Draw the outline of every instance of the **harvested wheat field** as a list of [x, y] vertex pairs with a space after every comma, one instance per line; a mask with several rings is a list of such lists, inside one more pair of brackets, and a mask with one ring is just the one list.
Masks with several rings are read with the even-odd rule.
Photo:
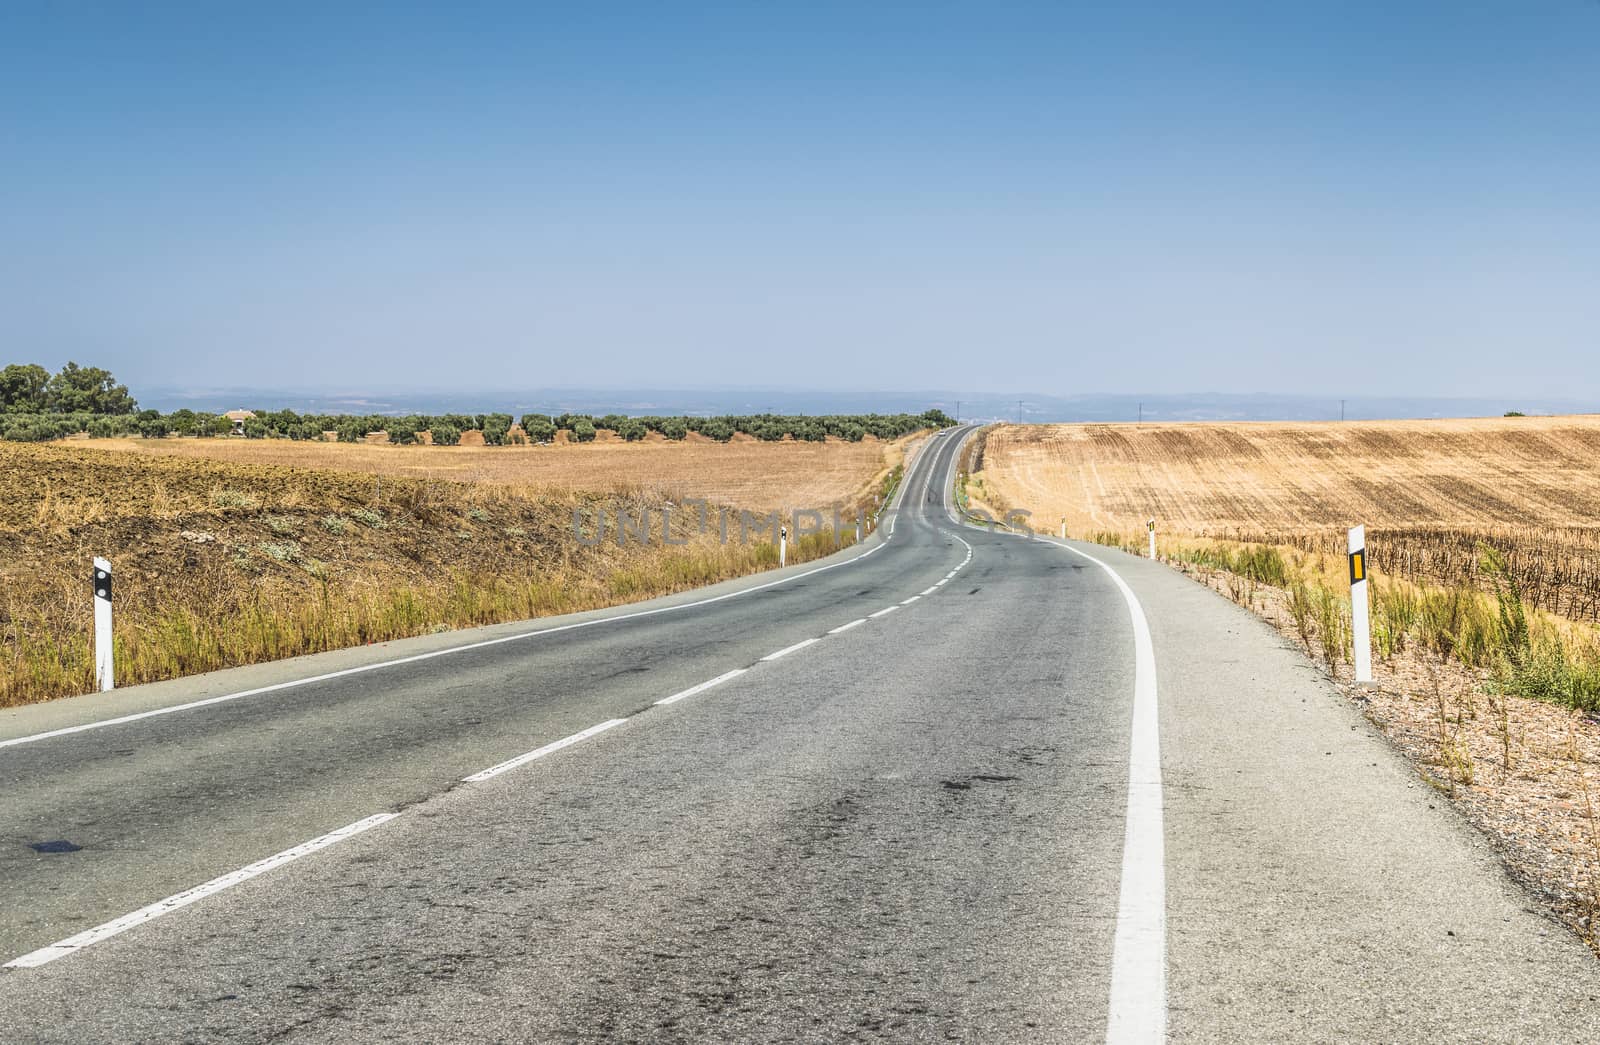
[[1395, 575], [1469, 583], [1479, 574], [1480, 542], [1487, 540], [1505, 552], [1532, 603], [1583, 620], [1600, 614], [1600, 416], [1323, 423], [1104, 424], [991, 427], [967, 456], [975, 495], [993, 508], [1030, 510], [1035, 526], [1056, 529], [1064, 516], [1072, 535], [1135, 534], [1153, 516], [1162, 535], [1221, 538], [1333, 552], [1341, 550], [1346, 527], [1365, 524], [1374, 565]]
[[516, 487], [532, 493], [556, 490], [644, 491], [675, 499], [690, 497], [748, 508], [819, 508], [851, 499], [900, 463], [913, 436], [886, 442], [867, 437], [860, 442], [765, 442], [743, 439], [730, 442], [650, 440], [632, 443], [603, 438], [588, 444], [563, 443], [547, 446], [402, 446], [214, 438], [106, 439], [73, 444], [89, 450], [111, 450], [148, 456], [216, 460], [245, 465], [269, 465]]

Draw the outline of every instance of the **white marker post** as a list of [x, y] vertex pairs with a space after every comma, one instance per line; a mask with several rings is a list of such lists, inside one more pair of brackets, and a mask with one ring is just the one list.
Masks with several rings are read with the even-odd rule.
[[787, 527], [780, 527], [780, 568], [784, 567], [786, 563], [786, 551]]
[[1062, 516], [1061, 527], [1061, 539], [1064, 540], [1067, 538], [1067, 529], [1066, 518]]
[[94, 632], [94, 650], [96, 670], [96, 680], [99, 691], [103, 692], [112, 690], [114, 686], [113, 638], [112, 625], [112, 569], [110, 561], [96, 556], [93, 560]]
[[859, 544], [863, 541], [863, 527], [861, 515], [859, 513], [858, 516], [856, 526], [856, 543]]
[[1356, 526], [1348, 531], [1348, 545], [1352, 608], [1352, 639], [1354, 651], [1355, 680], [1358, 685], [1372, 684], [1371, 644], [1364, 526]]
[[1155, 527], [1155, 519], [1151, 518], [1147, 523], [1149, 547], [1148, 553], [1151, 560], [1157, 559]]

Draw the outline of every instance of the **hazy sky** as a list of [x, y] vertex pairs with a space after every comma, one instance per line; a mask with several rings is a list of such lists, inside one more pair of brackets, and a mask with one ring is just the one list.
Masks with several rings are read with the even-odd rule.
[[1183, 3], [442, 4], [0, 3], [0, 361], [97, 362], [136, 384], [351, 388], [764, 384], [976, 390], [1600, 395], [1600, 1], [1583, 0]]

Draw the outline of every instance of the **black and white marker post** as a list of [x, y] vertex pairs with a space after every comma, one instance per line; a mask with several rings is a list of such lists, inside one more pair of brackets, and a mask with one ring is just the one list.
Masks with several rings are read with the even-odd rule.
[[1155, 518], [1150, 518], [1147, 523], [1148, 537], [1148, 555], [1151, 560], [1155, 560], [1157, 558], [1155, 529], [1156, 523]]
[[787, 527], [780, 527], [780, 568], [783, 568], [786, 564]]
[[1348, 530], [1348, 544], [1352, 610], [1351, 616], [1355, 674], [1356, 684], [1366, 686], [1372, 684], [1371, 647], [1366, 556], [1364, 526], [1358, 526]]
[[112, 568], [110, 562], [104, 558], [95, 557], [93, 561], [94, 641], [94, 651], [96, 670], [96, 680], [99, 691], [103, 692], [112, 690], [114, 686], [114, 674], [112, 628]]

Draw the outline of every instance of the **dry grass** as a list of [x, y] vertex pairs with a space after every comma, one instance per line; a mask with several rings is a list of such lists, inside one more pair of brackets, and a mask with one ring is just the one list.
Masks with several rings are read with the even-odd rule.
[[1486, 540], [1502, 551], [1530, 604], [1580, 620], [1600, 618], [1600, 436], [1600, 417], [1577, 417], [1326, 423], [995, 426], [971, 462], [982, 499], [994, 507], [1023, 506], [1034, 513], [1035, 525], [1056, 531], [1063, 516], [1072, 535], [1135, 534], [1154, 516], [1162, 536], [1207, 537], [1339, 554], [1349, 525], [1366, 524], [1372, 565], [1395, 576], [1454, 584], [1478, 584], [1479, 544]]
[[822, 507], [848, 498], [902, 459], [910, 437], [887, 443], [869, 437], [858, 443], [830, 440], [824, 443], [739, 440], [725, 444], [697, 441], [601, 442], [544, 446], [432, 447], [231, 439], [114, 439], [77, 443], [86, 449], [130, 452], [157, 459], [215, 460], [242, 465], [272, 465], [379, 476], [447, 480], [512, 488], [529, 495], [556, 490], [643, 491], [673, 498], [693, 497], [754, 509]]
[[[694, 513], [675, 513], [675, 533], [687, 546], [667, 546], [659, 540], [660, 513], [670, 491], [737, 508], [842, 506], [847, 517], [898, 475], [909, 440], [877, 444], [777, 445], [678, 447], [620, 446], [592, 454], [580, 447], [550, 452], [566, 461], [562, 482], [578, 481], [577, 463], [610, 461], [589, 490], [506, 480], [467, 482], [303, 467], [313, 449], [349, 464], [375, 457], [403, 469], [410, 458], [453, 457], [450, 450], [349, 447], [211, 440], [224, 454], [296, 460], [300, 466], [222, 461], [170, 453], [127, 453], [86, 444], [44, 446], [0, 443], [0, 707], [85, 692], [93, 687], [88, 563], [97, 554], [114, 560], [118, 684], [123, 685], [434, 631], [595, 608], [699, 586], [777, 565], [777, 548], [764, 542], [721, 544], [696, 530]], [[576, 509], [583, 510], [587, 536], [596, 510], [656, 511], [654, 543], [584, 545], [572, 531]], [[832, 533], [790, 542], [791, 561], [802, 562], [833, 551]], [[496, 448], [476, 460], [532, 458], [535, 452]], [[783, 473], [813, 466], [821, 475], [789, 483]], [[729, 490], [744, 490], [754, 501], [724, 500]], [[650, 482], [632, 482], [643, 466], [651, 468]]]

